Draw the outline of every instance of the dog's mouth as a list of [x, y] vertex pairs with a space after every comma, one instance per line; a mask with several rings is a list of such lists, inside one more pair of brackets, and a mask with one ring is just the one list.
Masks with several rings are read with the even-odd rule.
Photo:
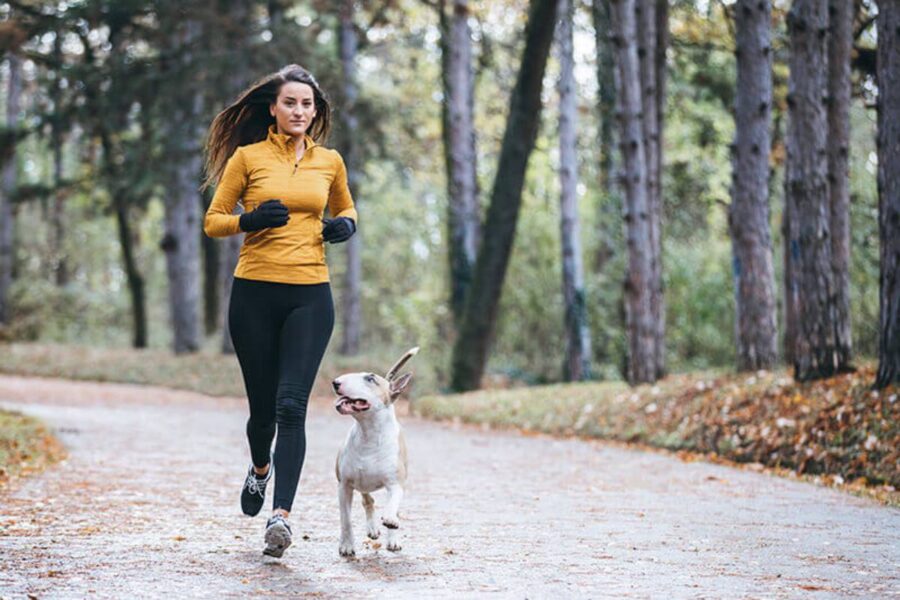
[[371, 406], [369, 402], [364, 399], [345, 397], [339, 397], [336, 403], [335, 407], [338, 412], [342, 414], [352, 414], [362, 412], [369, 410]]

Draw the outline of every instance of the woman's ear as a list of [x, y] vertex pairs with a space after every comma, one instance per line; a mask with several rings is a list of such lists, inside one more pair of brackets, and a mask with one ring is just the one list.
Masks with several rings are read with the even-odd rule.
[[275, 105], [274, 103], [270, 103], [269, 108], [270, 116], [274, 117], [275, 115]]

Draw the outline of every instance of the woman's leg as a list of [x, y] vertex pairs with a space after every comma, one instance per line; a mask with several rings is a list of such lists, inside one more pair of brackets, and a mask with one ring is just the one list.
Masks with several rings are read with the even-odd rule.
[[306, 450], [305, 423], [308, 400], [320, 363], [330, 339], [334, 322], [334, 308], [329, 284], [325, 283], [302, 287], [302, 303], [290, 312], [284, 323], [280, 336], [279, 378], [276, 396], [276, 416], [278, 431], [274, 457], [276, 473], [273, 508], [290, 512], [301, 472]]
[[250, 447], [252, 462], [260, 470], [269, 463], [271, 445], [276, 429], [275, 401], [278, 382], [278, 361], [280, 326], [275, 308], [274, 298], [269, 287], [263, 283], [235, 278], [232, 289], [229, 310], [229, 325], [234, 348], [241, 367], [249, 404], [250, 415], [245, 427]]

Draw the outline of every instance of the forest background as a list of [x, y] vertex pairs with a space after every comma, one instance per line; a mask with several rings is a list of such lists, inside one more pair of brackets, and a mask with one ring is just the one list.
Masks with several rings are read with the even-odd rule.
[[[407, 0], [391, 2], [85, 2], [67, 3], [0, 2], [5, 50], [19, 54], [21, 75], [15, 167], [13, 281], [2, 339], [124, 348], [135, 343], [135, 309], [129, 293], [128, 268], [136, 269], [143, 281], [146, 311], [145, 346], [162, 350], [174, 346], [166, 255], [166, 202], [179, 195], [209, 202], [194, 189], [200, 178], [180, 177], [178, 164], [199, 165], [204, 133], [213, 116], [255, 79], [294, 61], [312, 71], [332, 98], [339, 118], [330, 145], [358, 153], [360, 169], [355, 191], [360, 217], [360, 259], [358, 344], [345, 353], [390, 357], [413, 345], [421, 346], [422, 392], [447, 389], [455, 334], [448, 260], [448, 186], [442, 127], [442, 3]], [[735, 296], [728, 225], [736, 75], [733, 2], [679, 0], [669, 3], [662, 179], [662, 256], [666, 319], [665, 362], [668, 373], [735, 365]], [[539, 130], [527, 170], [518, 225], [486, 371], [501, 385], [565, 380], [566, 333], [560, 244], [559, 59], [555, 43], [545, 71]], [[591, 341], [590, 376], [595, 379], [624, 379], [627, 350], [622, 291], [627, 263], [620, 190], [608, 183], [603, 160], [619, 161], [603, 137], [602, 90], [614, 85], [612, 69], [598, 58], [604, 35], [597, 28], [596, 6], [576, 1], [573, 20], [577, 116], [578, 215], [583, 246], [585, 304]], [[878, 355], [879, 267], [874, 6], [864, 0], [855, 4], [849, 163], [851, 253], [850, 288], [853, 356], [863, 361]], [[496, 0], [470, 6], [477, 178], [483, 212], [487, 208], [522, 53], [529, 6], [523, 1]], [[788, 73], [787, 3], [775, 1], [772, 10], [773, 93], [770, 201], [779, 333], [784, 323], [782, 208]], [[196, 313], [203, 325], [199, 351], [218, 354], [223, 344], [222, 252], [197, 229], [205, 272]], [[339, 313], [346, 304], [347, 248], [327, 248]], [[356, 89], [347, 86], [339, 42], [348, 22], [352, 24]], [[347, 322], [339, 317], [329, 354], [345, 352]], [[3, 62], [0, 110], [8, 114], [11, 61]], [[123, 257], [122, 218], [130, 237], [131, 267]], [[340, 119], [350, 105], [354, 119]]]

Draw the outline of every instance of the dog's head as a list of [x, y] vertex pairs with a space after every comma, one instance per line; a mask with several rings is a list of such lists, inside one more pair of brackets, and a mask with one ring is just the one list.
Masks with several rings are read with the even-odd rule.
[[352, 416], [357, 418], [363, 415], [375, 413], [391, 406], [409, 382], [412, 375], [408, 373], [398, 377], [397, 373], [408, 360], [418, 352], [419, 348], [415, 347], [406, 352], [391, 368], [385, 376], [367, 372], [350, 373], [342, 375], [332, 381], [332, 386], [338, 397], [335, 403], [335, 408], [339, 413]]

